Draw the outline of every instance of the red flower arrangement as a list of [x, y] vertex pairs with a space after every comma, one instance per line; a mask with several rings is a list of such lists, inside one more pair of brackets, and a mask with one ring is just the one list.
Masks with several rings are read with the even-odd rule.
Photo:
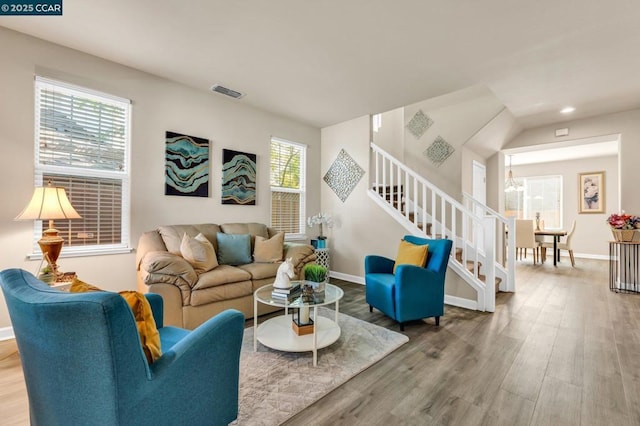
[[614, 229], [625, 229], [627, 230], [634, 229], [638, 226], [640, 226], [640, 217], [631, 215], [623, 214], [614, 214], [616, 213], [610, 215], [607, 219], [608, 224]]

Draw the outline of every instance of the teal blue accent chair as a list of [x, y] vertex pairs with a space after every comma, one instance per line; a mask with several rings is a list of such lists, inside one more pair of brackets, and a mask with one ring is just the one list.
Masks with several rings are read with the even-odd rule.
[[24, 270], [11, 269], [0, 272], [0, 282], [8, 308], [23, 368], [29, 401], [31, 425], [226, 425], [238, 417], [239, 359], [244, 329], [244, 315], [235, 309], [222, 312], [192, 331], [163, 325], [162, 315], [163, 309], [162, 298], [155, 294], [147, 294], [160, 335], [163, 355], [149, 366], [143, 352], [134, 317], [126, 301], [118, 293], [104, 292], [70, 293], [53, 289]]
[[429, 244], [425, 268], [412, 265], [398, 265], [394, 275], [393, 270], [395, 260], [375, 255], [369, 255], [365, 257], [365, 282], [366, 302], [369, 306], [371, 312], [376, 308], [399, 323], [402, 332], [406, 322], [425, 318], [434, 317], [437, 327], [441, 316], [444, 314], [444, 296], [445, 278], [453, 241], [446, 239], [426, 239], [410, 235], [406, 235], [403, 239], [408, 242], [419, 245]]

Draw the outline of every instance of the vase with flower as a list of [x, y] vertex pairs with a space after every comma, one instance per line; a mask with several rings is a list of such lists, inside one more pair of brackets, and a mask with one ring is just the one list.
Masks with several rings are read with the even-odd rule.
[[326, 237], [323, 233], [323, 227], [325, 224], [327, 228], [333, 228], [333, 220], [330, 214], [322, 213], [322, 212], [308, 218], [307, 223], [308, 227], [311, 228], [316, 225], [319, 225], [319, 235], [317, 238], [317, 248], [326, 248]]
[[633, 215], [628, 215], [623, 212], [620, 214], [613, 213], [607, 218], [607, 222], [609, 225], [616, 241], [626, 242], [637, 241], [640, 239], [640, 233], [638, 229], [640, 226], [640, 217]]

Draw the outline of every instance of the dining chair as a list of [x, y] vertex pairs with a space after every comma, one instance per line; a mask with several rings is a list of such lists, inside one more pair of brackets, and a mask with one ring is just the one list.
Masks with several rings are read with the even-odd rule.
[[[571, 240], [576, 228], [576, 220], [573, 220], [570, 230], [567, 234], [565, 242], [560, 242], [556, 245], [558, 250], [568, 250], [572, 266], [575, 267], [575, 263], [574, 254], [571, 245]], [[545, 242], [541, 244], [542, 255], [543, 259], [546, 258], [546, 250], [549, 249], [553, 251], [553, 242]]]
[[523, 257], [523, 252], [525, 259], [527, 249], [531, 248], [533, 252], [533, 262], [535, 266], [538, 259], [540, 243], [536, 241], [534, 230], [534, 220], [528, 220], [518, 219], [516, 222], [516, 237], [515, 235], [516, 243], [515, 245], [516, 249], [516, 257], [518, 254], [521, 261]]

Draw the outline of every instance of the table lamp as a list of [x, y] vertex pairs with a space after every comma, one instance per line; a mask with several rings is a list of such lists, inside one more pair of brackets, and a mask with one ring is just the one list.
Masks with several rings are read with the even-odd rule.
[[56, 262], [60, 254], [64, 241], [64, 239], [58, 235], [58, 230], [54, 228], [53, 220], [58, 219], [80, 219], [81, 217], [72, 206], [67, 196], [64, 188], [52, 186], [50, 179], [46, 187], [36, 187], [31, 200], [24, 210], [14, 220], [49, 220], [49, 228], [43, 232], [43, 236], [38, 242], [44, 257], [50, 265], [53, 275], [58, 276], [58, 271]]

